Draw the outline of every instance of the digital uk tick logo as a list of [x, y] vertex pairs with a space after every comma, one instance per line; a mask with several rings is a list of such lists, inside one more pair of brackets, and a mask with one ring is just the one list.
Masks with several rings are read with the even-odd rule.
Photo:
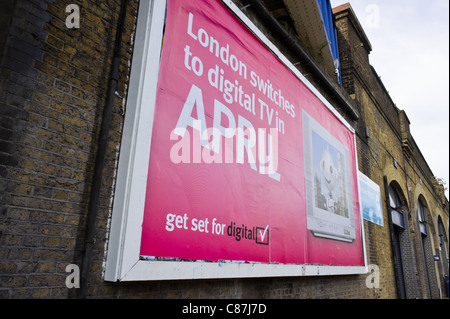
[[237, 226], [235, 222], [231, 222], [227, 229], [227, 235], [230, 237], [234, 237], [236, 241], [246, 240], [250, 240], [255, 241], [256, 244], [265, 245], [269, 245], [269, 224], [265, 227], [249, 227], [243, 224], [241, 226]]

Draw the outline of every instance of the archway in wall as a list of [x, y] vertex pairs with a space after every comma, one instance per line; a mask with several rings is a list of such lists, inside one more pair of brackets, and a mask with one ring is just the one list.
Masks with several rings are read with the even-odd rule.
[[433, 238], [433, 233], [436, 234], [435, 230], [433, 226], [432, 219], [427, 203], [424, 197], [420, 195], [417, 201], [416, 207], [419, 232], [419, 239], [421, 251], [422, 263], [424, 271], [423, 275], [426, 288], [426, 293], [429, 298], [439, 298], [439, 292], [436, 280], [436, 274], [434, 262], [434, 253], [432, 244]]
[[[439, 249], [440, 261], [438, 265], [439, 272], [441, 276], [440, 281], [441, 279], [441, 287], [446, 290], [445, 281], [445, 276], [449, 276], [449, 265], [448, 261], [449, 257], [448, 250], [448, 237], [441, 216], [438, 216], [437, 224], [438, 228], [439, 244]], [[443, 292], [444, 296], [447, 292], [447, 297], [449, 296], [447, 291], [444, 291]]]
[[[387, 188], [387, 192], [389, 215], [389, 219], [391, 235], [391, 242], [393, 254], [394, 273], [396, 278], [397, 292], [398, 298], [403, 299], [407, 299], [406, 278], [404, 270], [405, 266], [405, 261], [403, 257], [404, 244], [402, 244], [405, 230], [408, 224], [406, 220], [407, 214], [406, 200], [402, 195], [400, 187], [393, 181]], [[387, 179], [385, 179], [385, 183], [387, 183]]]
[[410, 215], [408, 206], [408, 202], [400, 185], [397, 181], [388, 182], [387, 176], [384, 176], [384, 180], [386, 204], [388, 209], [389, 227], [391, 238], [392, 258], [397, 290], [397, 296], [401, 299], [414, 299], [422, 297], [417, 279], [417, 267], [416, 254], [411, 236], [410, 223]]

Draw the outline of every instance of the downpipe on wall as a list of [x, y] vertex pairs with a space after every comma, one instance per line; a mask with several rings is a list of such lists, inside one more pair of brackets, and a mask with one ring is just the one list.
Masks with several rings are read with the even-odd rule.
[[98, 213], [98, 209], [105, 157], [107, 149], [108, 137], [112, 120], [112, 113], [115, 96], [119, 79], [119, 69], [121, 60], [120, 56], [120, 52], [122, 45], [122, 38], [128, 0], [121, 0], [119, 17], [117, 23], [113, 55], [111, 67], [106, 98], [103, 112], [100, 132], [93, 176], [85, 231], [84, 248], [82, 259], [79, 298], [82, 299], [86, 298], [88, 289], [88, 280], [91, 263], [92, 251], [95, 244], [95, 238], [96, 222]]

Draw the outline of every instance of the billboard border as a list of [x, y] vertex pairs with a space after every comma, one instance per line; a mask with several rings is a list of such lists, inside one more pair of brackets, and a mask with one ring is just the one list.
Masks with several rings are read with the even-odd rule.
[[[139, 11], [128, 98], [123, 133], [112, 212], [109, 236], [106, 249], [107, 253], [104, 265], [104, 280], [113, 282], [122, 281], [140, 281], [163, 280], [244, 278], [261, 277], [286, 277], [366, 274], [368, 270], [363, 220], [360, 210], [361, 235], [363, 258], [363, 266], [345, 266], [298, 264], [233, 262], [181, 261], [165, 261], [147, 260], [140, 257], [140, 243], [141, 239], [148, 166], [150, 155], [151, 141], [148, 137], [152, 132], [159, 70], [159, 64], [153, 61], [160, 61], [162, 36], [167, 0], [152, 0], [141, 2]], [[355, 135], [355, 131], [351, 126], [277, 48], [245, 15], [231, 0], [221, 0], [224, 5], [313, 93], [334, 115], [341, 122]], [[358, 171], [357, 156], [355, 143], [356, 167], [356, 175]], [[144, 101], [150, 108], [141, 108]]]

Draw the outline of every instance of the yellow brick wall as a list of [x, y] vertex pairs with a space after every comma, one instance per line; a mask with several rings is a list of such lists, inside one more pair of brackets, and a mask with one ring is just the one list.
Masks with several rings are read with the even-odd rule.
[[[81, 264], [86, 216], [101, 118], [106, 94], [120, 4], [119, 0], [100, 1], [92, 0], [5, 0], [5, 10], [0, 13], [0, 43], [5, 49], [1, 52], [0, 99], [0, 298], [77, 298], [77, 289], [67, 289], [65, 282], [68, 275], [65, 271], [67, 264]], [[163, 298], [395, 298], [396, 294], [389, 235], [387, 208], [383, 199], [384, 228], [364, 221], [368, 262], [380, 267], [380, 288], [370, 289], [366, 286], [367, 275], [349, 276], [181, 281], [134, 283], [108, 283], [103, 280], [103, 271], [118, 153], [121, 138], [124, 115], [122, 108], [127, 96], [127, 87], [133, 50], [132, 39], [134, 35], [139, 0], [130, 0], [122, 42], [120, 76], [106, 158], [89, 283], [88, 297]], [[363, 64], [359, 76], [345, 78], [347, 86], [361, 112], [362, 120], [354, 124], [357, 129], [358, 139], [357, 143], [360, 169], [381, 187], [383, 196], [383, 175], [398, 182], [404, 192], [411, 200], [413, 212], [419, 193], [426, 198], [433, 223], [437, 214], [443, 218], [448, 235], [448, 201], [446, 207], [439, 203], [422, 162], [412, 159], [404, 160], [397, 121], [393, 117], [396, 112], [368, 65]], [[65, 24], [66, 15], [65, 8], [72, 3], [78, 4], [81, 10], [81, 29], [68, 29]], [[270, 30], [264, 30], [264, 23], [248, 9], [245, 13], [270, 36]], [[347, 61], [352, 75], [352, 63], [364, 62], [364, 52], [349, 52], [347, 58], [358, 55], [362, 61]], [[273, 39], [283, 52], [290, 53], [277, 39]], [[362, 132], [366, 125], [372, 137], [366, 138]], [[416, 215], [411, 213], [411, 225], [417, 225]], [[325, 97], [329, 94], [311, 79]], [[349, 24], [342, 22], [342, 31], [351, 29]], [[438, 244], [435, 228], [433, 244], [435, 250]], [[398, 170], [393, 165], [394, 157], [400, 163]], [[349, 41], [356, 39], [354, 34], [347, 34]]]

